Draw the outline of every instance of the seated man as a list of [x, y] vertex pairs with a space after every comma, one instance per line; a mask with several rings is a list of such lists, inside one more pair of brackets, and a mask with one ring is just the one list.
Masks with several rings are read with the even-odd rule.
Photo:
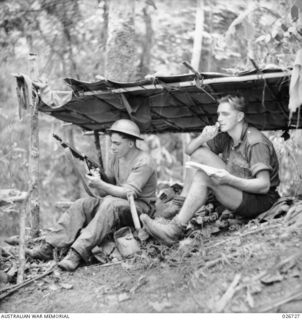
[[276, 188], [279, 184], [278, 161], [274, 148], [270, 140], [257, 129], [248, 125], [244, 120], [245, 104], [243, 97], [227, 96], [219, 99], [218, 112], [219, 133], [218, 126], [206, 126], [198, 137], [191, 141], [186, 150], [187, 154], [191, 155], [191, 160], [220, 169], [208, 175], [202, 170], [196, 171], [192, 180], [186, 179], [182, 195], [172, 205], [167, 212], [162, 215], [171, 218], [175, 216], [171, 221], [160, 220], [153, 220], [142, 214], [141, 219], [147, 232], [154, 237], [167, 244], [172, 244], [179, 241], [187, 224], [197, 210], [206, 202], [209, 189], [213, 192], [217, 200], [226, 208], [243, 217], [252, 218], [269, 209], [279, 197]]
[[49, 233], [44, 244], [38, 248], [29, 251], [29, 255], [34, 258], [45, 260], [51, 260], [53, 257], [53, 248], [70, 248], [67, 255], [59, 264], [62, 269], [70, 271], [75, 270], [82, 260], [87, 261], [90, 255], [90, 250], [101, 243], [104, 238], [114, 229], [118, 229], [123, 226], [132, 226], [133, 224], [130, 208], [127, 198], [127, 192], [133, 192], [138, 213], [150, 214], [154, 210], [154, 206], [156, 198], [156, 189], [157, 181], [155, 164], [150, 156], [136, 147], [136, 139], [142, 140], [138, 126], [130, 120], [123, 119], [115, 122], [108, 131], [111, 136], [111, 144], [112, 158], [109, 165], [108, 177], [112, 183], [107, 183], [101, 180], [99, 176], [95, 172], [92, 176], [86, 175], [89, 182], [89, 186], [95, 188], [96, 192], [105, 197], [100, 198], [89, 197], [77, 200], [71, 206], [62, 216], [59, 220], [55, 230]]

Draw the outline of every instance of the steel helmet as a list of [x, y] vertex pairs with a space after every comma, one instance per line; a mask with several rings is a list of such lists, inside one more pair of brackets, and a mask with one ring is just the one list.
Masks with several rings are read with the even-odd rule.
[[120, 119], [113, 123], [111, 127], [106, 131], [110, 132], [114, 132], [121, 133], [137, 138], [135, 139], [144, 140], [141, 136], [139, 127], [132, 121], [127, 119], [126, 119]]

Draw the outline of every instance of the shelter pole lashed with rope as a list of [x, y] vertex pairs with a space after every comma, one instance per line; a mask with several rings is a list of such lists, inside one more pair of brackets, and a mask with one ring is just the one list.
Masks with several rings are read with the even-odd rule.
[[[30, 134], [29, 151], [30, 155], [29, 160], [29, 173], [30, 185], [29, 189], [32, 190], [29, 201], [29, 206], [31, 226], [31, 237], [38, 237], [40, 232], [40, 215], [39, 192], [38, 182], [39, 178], [39, 123], [37, 103], [37, 98], [35, 95], [30, 106], [28, 106], [31, 114], [30, 121]], [[29, 53], [29, 76], [33, 81], [38, 80], [38, 72], [37, 55], [33, 53]]]
[[95, 145], [97, 152], [99, 164], [104, 168], [102, 152], [100, 141], [99, 134], [97, 131], [94, 131], [94, 139]]
[[[19, 225], [20, 229], [19, 234], [19, 265], [17, 279], [17, 283], [23, 283], [25, 264], [25, 236], [27, 211], [30, 211], [31, 223], [31, 237], [38, 237], [40, 232], [39, 228], [40, 226], [39, 187], [38, 189], [39, 167], [39, 124], [38, 119], [37, 96], [32, 97], [32, 92], [28, 92], [28, 96], [26, 109], [30, 111], [30, 123], [29, 162], [29, 190], [26, 199], [24, 200], [20, 210]], [[37, 59], [36, 54], [30, 53], [28, 64], [30, 78], [37, 80], [38, 76]]]

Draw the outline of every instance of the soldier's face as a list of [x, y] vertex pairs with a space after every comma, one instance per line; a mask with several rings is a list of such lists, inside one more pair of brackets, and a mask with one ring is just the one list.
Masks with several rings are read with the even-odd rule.
[[220, 125], [220, 128], [221, 132], [226, 132], [230, 131], [235, 128], [238, 124], [243, 118], [243, 113], [234, 109], [234, 108], [231, 104], [227, 102], [224, 102], [219, 104], [217, 112], [218, 116], [218, 121]]
[[123, 137], [117, 133], [112, 133], [111, 138], [111, 149], [112, 153], [116, 155], [117, 158], [121, 158], [126, 156], [129, 152], [131, 149], [131, 141]]

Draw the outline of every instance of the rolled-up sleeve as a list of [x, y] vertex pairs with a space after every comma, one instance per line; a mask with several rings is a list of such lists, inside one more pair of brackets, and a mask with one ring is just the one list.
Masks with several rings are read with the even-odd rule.
[[129, 192], [133, 192], [135, 197], [137, 197], [141, 195], [143, 188], [146, 184], [150, 178], [154, 171], [154, 169], [147, 163], [139, 163], [133, 167], [128, 177], [126, 182], [122, 184], [122, 188], [123, 187]]
[[261, 143], [254, 144], [250, 149], [250, 168], [252, 175], [252, 176], [256, 176], [258, 172], [265, 170], [272, 171], [272, 168], [270, 164], [270, 151], [268, 145], [264, 143], [260, 142]]

